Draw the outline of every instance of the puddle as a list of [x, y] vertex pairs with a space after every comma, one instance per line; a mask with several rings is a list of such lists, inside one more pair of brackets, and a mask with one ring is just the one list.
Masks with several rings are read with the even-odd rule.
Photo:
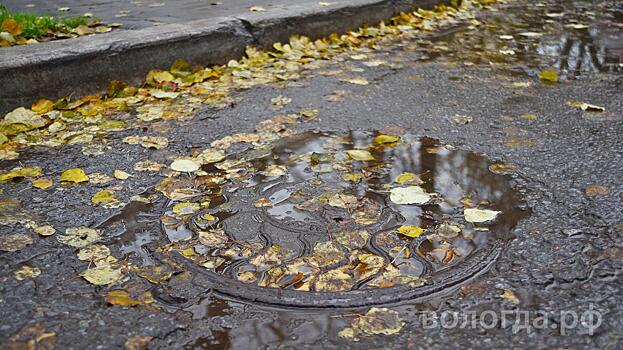
[[[471, 64], [491, 64], [493, 68], [505, 71], [512, 74], [536, 76], [541, 69], [557, 69], [562, 78], [570, 78], [598, 73], [619, 73], [623, 71], [623, 2], [610, 0], [594, 1], [567, 0], [538, 2], [511, 1], [504, 5], [499, 5], [499, 11], [486, 13], [484, 18], [479, 19], [482, 24], [472, 31], [461, 27], [436, 35], [429, 46], [424, 49], [425, 57], [432, 58], [442, 56], [458, 63]], [[415, 46], [414, 51], [422, 50]]]
[[[181, 202], [172, 202], [163, 218], [163, 228], [171, 244], [166, 248], [177, 252], [198, 269], [220, 280], [219, 286], [235, 294], [256, 293], [283, 299], [283, 293], [293, 293], [293, 302], [301, 302], [301, 295], [326, 295], [329, 301], [334, 293], [352, 293], [369, 298], [369, 291], [405, 293], [398, 288], [428, 292], [431, 288], [439, 290], [445, 281], [457, 283], [485, 269], [497, 255], [518, 220], [526, 214], [521, 208], [521, 197], [509, 184], [510, 176], [492, 173], [488, 168], [492, 163], [482, 156], [443, 145], [436, 140], [405, 134], [391, 137], [395, 142], [384, 142], [380, 133], [352, 131], [347, 133], [308, 132], [282, 139], [269, 149], [245, 151], [235, 154], [209, 168], [205, 177], [224, 180], [217, 186], [213, 180], [194, 190], [204, 193]], [[468, 207], [498, 211], [499, 215], [490, 223], [471, 223], [465, 220], [463, 210]], [[405, 204], [391, 196], [395, 188], [418, 189], [428, 200], [417, 204]], [[416, 228], [416, 234], [401, 234], [403, 228]]]

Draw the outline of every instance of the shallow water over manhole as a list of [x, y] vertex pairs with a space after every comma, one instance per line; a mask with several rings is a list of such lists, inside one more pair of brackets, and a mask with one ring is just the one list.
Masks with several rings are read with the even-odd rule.
[[[162, 218], [164, 231], [171, 243], [166, 249], [179, 252], [176, 256], [210, 278], [219, 292], [247, 300], [291, 306], [327, 306], [348, 307], [392, 302], [429, 296], [455, 286], [485, 271], [499, 254], [511, 230], [525, 213], [521, 208], [521, 196], [509, 184], [510, 177], [494, 173], [490, 170], [491, 162], [482, 156], [443, 145], [432, 139], [415, 137], [409, 134], [397, 135], [353, 131], [346, 133], [307, 132], [279, 140], [269, 147], [243, 150], [205, 168], [206, 175], [198, 177], [193, 184], [202, 193], [183, 202], [172, 203]], [[487, 221], [474, 215], [495, 217]], [[502, 167], [491, 168], [498, 173]]]

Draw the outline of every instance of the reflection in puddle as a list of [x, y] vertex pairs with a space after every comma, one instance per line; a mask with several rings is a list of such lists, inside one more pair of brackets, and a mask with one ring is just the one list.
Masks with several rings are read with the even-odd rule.
[[442, 55], [462, 63], [483, 64], [492, 64], [495, 68], [507, 70], [511, 73], [527, 73], [534, 76], [542, 69], [557, 69], [563, 77], [571, 78], [591, 73], [604, 72], [623, 72], [623, 2], [610, 0], [594, 1], [565, 0], [538, 2], [510, 1], [507, 5], [498, 5], [499, 11], [486, 13], [483, 23], [474, 30], [460, 30], [450, 31], [443, 35], [437, 35], [433, 41], [433, 45], [425, 50], [428, 56], [435, 57]]
[[[170, 241], [179, 244], [178, 251], [196, 264], [230, 279], [261, 287], [300, 291], [331, 292], [409, 286], [413, 288], [424, 285], [439, 272], [456, 268], [476, 253], [490, 248], [490, 242], [502, 239], [524, 214], [519, 208], [520, 196], [510, 186], [507, 177], [489, 172], [490, 162], [482, 156], [443, 145], [434, 140], [406, 134], [397, 135], [353, 131], [346, 133], [308, 132], [289, 137], [275, 143], [271, 152], [242, 152], [216, 164], [209, 178], [223, 177], [222, 191], [210, 186], [208, 194], [172, 206], [162, 220]], [[492, 223], [473, 223], [464, 219], [463, 208], [478, 208], [500, 212]], [[416, 199], [396, 200], [394, 190], [402, 191]], [[227, 200], [214, 205], [212, 199], [221, 192], [228, 193]]]

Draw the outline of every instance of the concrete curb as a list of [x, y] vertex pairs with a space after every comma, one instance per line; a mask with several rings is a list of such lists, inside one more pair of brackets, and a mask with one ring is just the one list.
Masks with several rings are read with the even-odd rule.
[[285, 42], [292, 34], [300, 34], [315, 38], [348, 31], [367, 23], [373, 24], [405, 11], [417, 8], [430, 8], [445, 0], [350, 0], [326, 7], [301, 5], [284, 10], [249, 13], [239, 16], [192, 21], [184, 24], [175, 24], [129, 31], [116, 31], [106, 34], [0, 50], [0, 117], [18, 106], [28, 106], [39, 98], [55, 99], [72, 94], [79, 95], [101, 92], [111, 80], [123, 80], [136, 85], [143, 80], [150, 69], [158, 68], [167, 69], [176, 58], [183, 58], [195, 65], [222, 64], [242, 56], [246, 46], [251, 44], [267, 49], [275, 42]]

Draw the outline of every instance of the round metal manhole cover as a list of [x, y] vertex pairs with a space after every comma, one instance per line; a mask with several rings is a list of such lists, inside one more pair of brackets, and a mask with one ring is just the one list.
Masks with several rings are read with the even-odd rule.
[[406, 134], [394, 135], [371, 132], [350, 131], [346, 132], [305, 132], [239, 151], [225, 157], [217, 152], [204, 154], [212, 163], [202, 169], [204, 174], [191, 180], [192, 190], [173, 187], [164, 191], [179, 191], [177, 200], [171, 202], [162, 218], [162, 227], [170, 243], [163, 249], [198, 272], [207, 275], [218, 292], [241, 299], [279, 305], [307, 307], [352, 307], [423, 298], [453, 288], [487, 270], [500, 253], [511, 230], [523, 215], [521, 195], [509, 185], [510, 177], [500, 174], [505, 167], [493, 164], [483, 156], [441, 145], [435, 140]]

